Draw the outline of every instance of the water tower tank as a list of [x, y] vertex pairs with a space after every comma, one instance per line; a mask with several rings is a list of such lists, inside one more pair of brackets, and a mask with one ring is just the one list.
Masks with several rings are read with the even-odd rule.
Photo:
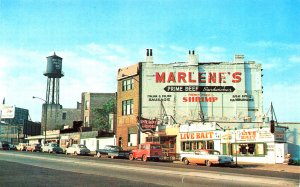
[[46, 73], [45, 71], [44, 75], [51, 78], [61, 78], [63, 76], [62, 69], [62, 58], [58, 56], [54, 53], [54, 55], [52, 56], [47, 57], [47, 64]]

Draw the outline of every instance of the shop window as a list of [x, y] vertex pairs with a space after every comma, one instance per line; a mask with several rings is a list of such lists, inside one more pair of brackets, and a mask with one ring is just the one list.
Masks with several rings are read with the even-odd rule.
[[170, 141], [170, 148], [174, 148], [175, 146], [175, 145], [174, 141]]
[[260, 143], [262, 144], [256, 144], [255, 151], [257, 156], [258, 155], [264, 155], [265, 154], [264, 151], [264, 144]]
[[190, 151], [190, 142], [182, 142], [182, 146], [181, 147], [182, 151]]
[[158, 142], [159, 143], [160, 142], [159, 137], [149, 136], [151, 137], [146, 137], [146, 142]]
[[182, 151], [193, 151], [199, 149], [214, 149], [214, 141], [212, 140], [208, 141], [196, 141], [186, 142], [182, 142], [182, 146], [181, 147]]
[[207, 141], [207, 149], [214, 149], [214, 141]]
[[232, 155], [247, 156], [260, 156], [265, 155], [264, 146], [264, 144], [262, 143], [243, 143], [241, 144], [232, 144], [231, 148], [232, 150]]
[[206, 142], [205, 141], [202, 141], [198, 142], [198, 149], [206, 149]]
[[197, 142], [191, 142], [191, 148], [192, 150], [196, 150], [197, 148]]

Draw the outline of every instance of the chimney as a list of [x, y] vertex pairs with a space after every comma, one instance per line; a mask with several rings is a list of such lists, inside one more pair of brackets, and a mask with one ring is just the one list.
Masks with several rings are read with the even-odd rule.
[[236, 54], [234, 58], [234, 62], [239, 63], [244, 63], [244, 55], [240, 54]]
[[196, 55], [194, 49], [193, 51], [189, 50], [188, 59], [188, 65], [198, 65], [199, 59], [198, 61], [198, 56]]
[[146, 62], [153, 63], [153, 54], [152, 49], [146, 49], [147, 53], [146, 51]]

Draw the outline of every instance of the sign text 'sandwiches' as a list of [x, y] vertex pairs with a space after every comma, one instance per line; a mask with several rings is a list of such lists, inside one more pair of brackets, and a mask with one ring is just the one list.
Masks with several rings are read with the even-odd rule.
[[167, 92], [234, 92], [235, 90], [236, 89], [232, 86], [167, 86], [163, 89]]

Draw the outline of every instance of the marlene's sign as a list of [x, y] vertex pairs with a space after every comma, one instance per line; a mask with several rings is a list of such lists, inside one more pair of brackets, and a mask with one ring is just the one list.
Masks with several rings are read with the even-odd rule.
[[156, 83], [226, 83], [228, 82], [237, 83], [241, 82], [241, 77], [242, 73], [240, 72], [200, 72], [196, 73], [194, 72], [156, 72]]

